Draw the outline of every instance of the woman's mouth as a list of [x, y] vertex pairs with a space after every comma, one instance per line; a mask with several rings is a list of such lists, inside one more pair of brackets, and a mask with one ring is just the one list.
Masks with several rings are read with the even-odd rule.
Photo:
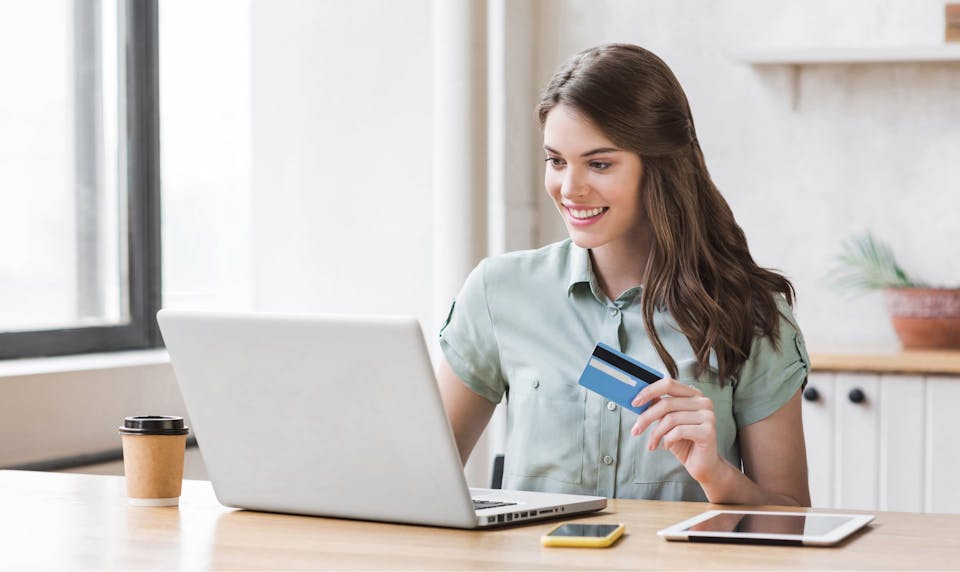
[[582, 226], [592, 224], [601, 218], [609, 209], [609, 207], [583, 208], [574, 208], [564, 205], [564, 209], [571, 224], [578, 226]]

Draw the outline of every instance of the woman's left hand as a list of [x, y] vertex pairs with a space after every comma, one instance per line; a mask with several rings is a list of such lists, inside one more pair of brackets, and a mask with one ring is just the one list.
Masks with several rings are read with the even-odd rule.
[[640, 414], [632, 430], [634, 436], [640, 435], [656, 421], [657, 425], [648, 436], [648, 450], [655, 450], [662, 440], [665, 448], [675, 455], [693, 478], [702, 483], [715, 474], [723, 461], [718, 452], [715, 417], [712, 400], [696, 388], [667, 377], [651, 384], [643, 389], [632, 402], [635, 407], [650, 402], [650, 407]]

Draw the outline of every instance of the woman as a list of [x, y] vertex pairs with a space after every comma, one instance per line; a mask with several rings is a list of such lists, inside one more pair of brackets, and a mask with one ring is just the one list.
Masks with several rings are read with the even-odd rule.
[[[438, 373], [440, 388], [462, 458], [465, 462], [498, 402], [506, 396], [508, 428], [503, 487], [620, 497], [752, 504], [809, 505], [800, 395], [810, 365], [791, 310], [794, 289], [785, 277], [754, 264], [743, 233], [707, 172], [684, 91], [663, 60], [641, 47], [620, 44], [595, 47], [575, 56], [558, 70], [544, 91], [538, 108], [546, 155], [545, 186], [562, 217], [571, 238], [535, 251], [516, 252], [484, 260], [468, 277], [439, 335], [443, 354]], [[651, 404], [640, 416], [578, 386], [578, 377], [597, 342], [603, 342], [669, 375], [641, 390], [633, 405]]]

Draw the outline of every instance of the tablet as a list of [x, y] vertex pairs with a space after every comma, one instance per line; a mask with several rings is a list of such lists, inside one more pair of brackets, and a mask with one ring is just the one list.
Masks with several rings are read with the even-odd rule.
[[823, 513], [716, 510], [705, 512], [692, 518], [659, 531], [658, 535], [668, 540], [681, 540], [697, 542], [714, 542], [760, 544], [810, 545], [823, 546], [836, 544], [874, 519], [874, 515], [833, 514]]

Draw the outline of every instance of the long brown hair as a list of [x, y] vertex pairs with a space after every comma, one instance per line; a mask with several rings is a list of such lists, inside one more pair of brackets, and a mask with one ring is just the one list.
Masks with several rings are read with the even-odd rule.
[[720, 383], [738, 376], [757, 335], [768, 336], [777, 347], [780, 315], [774, 295], [782, 294], [791, 306], [795, 295], [791, 282], [777, 272], [757, 266], [750, 254], [743, 231], [736, 222], [730, 208], [710, 177], [697, 139], [688, 101], [675, 75], [659, 57], [641, 47], [625, 44], [610, 44], [589, 49], [574, 56], [557, 71], [541, 95], [538, 112], [542, 128], [550, 110], [560, 103], [578, 110], [620, 148], [638, 153], [643, 163], [641, 198], [654, 237], [644, 273], [643, 320], [655, 347], [672, 378], [678, 375], [676, 363], [666, 350], [652, 323], [655, 309], [667, 309], [695, 351], [698, 377], [708, 369], [711, 349], [716, 353]]

